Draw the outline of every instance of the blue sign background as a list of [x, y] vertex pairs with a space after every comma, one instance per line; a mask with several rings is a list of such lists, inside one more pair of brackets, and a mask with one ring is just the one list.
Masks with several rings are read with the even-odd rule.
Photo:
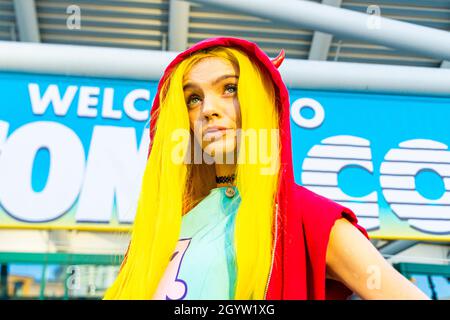
[[[408, 222], [397, 217], [384, 198], [380, 182], [380, 168], [388, 151], [399, 147], [400, 142], [415, 139], [426, 139], [438, 141], [446, 145], [450, 145], [450, 98], [331, 92], [290, 89], [291, 104], [298, 99], [307, 97], [315, 100], [323, 107], [325, 117], [321, 126], [311, 129], [302, 128], [291, 118], [291, 128], [293, 149], [294, 175], [297, 183], [302, 184], [302, 167], [309, 151], [323, 140], [332, 136], [349, 135], [369, 139], [374, 171], [373, 175], [359, 168], [348, 168], [339, 173], [338, 186], [348, 196], [360, 197], [376, 191], [378, 199], [380, 227], [370, 233], [372, 237], [414, 239], [435, 239], [446, 240], [450, 239], [450, 232], [433, 233], [420, 231], [411, 227]], [[124, 97], [131, 91], [137, 89], [148, 89], [150, 93], [150, 101], [138, 100], [135, 107], [140, 110], [149, 110], [156, 91], [157, 82], [62, 76], [13, 73], [0, 73], [0, 119], [9, 123], [9, 135], [23, 125], [37, 121], [52, 121], [60, 123], [72, 129], [78, 136], [88, 156], [93, 127], [97, 125], [132, 127], [136, 130], [137, 141], [139, 141], [147, 121], [136, 121], [127, 116], [124, 111], [121, 120], [101, 118], [104, 88], [114, 88], [114, 110], [121, 110]], [[97, 118], [80, 117], [77, 113], [78, 95], [73, 100], [66, 116], [56, 116], [51, 105], [43, 115], [33, 115], [28, 88], [29, 83], [38, 83], [42, 93], [50, 84], [56, 84], [62, 95], [70, 85], [100, 87]], [[44, 188], [51, 160], [48, 155], [42, 153], [36, 157], [33, 168], [32, 183], [35, 191]], [[421, 195], [436, 199], [446, 191], [441, 179], [431, 176], [423, 179], [416, 179], [417, 189]], [[14, 220], [3, 211], [0, 203], [0, 225], [8, 226], [24, 224]], [[72, 211], [51, 225], [67, 226], [74, 223]], [[314, 113], [307, 109], [302, 111], [302, 117], [307, 118], [314, 117]], [[119, 227], [117, 220], [112, 226]]]
[[[309, 150], [324, 139], [334, 136], [343, 135], [350, 135], [359, 137], [369, 140], [374, 171], [372, 175], [364, 169], [356, 170], [344, 176], [345, 168], [341, 173], [338, 180], [338, 186], [348, 195], [358, 197], [366, 195], [373, 191], [377, 191], [380, 210], [380, 227], [377, 231], [371, 232], [371, 236], [411, 239], [428, 239], [432, 238], [449, 239], [450, 232], [438, 234], [432, 232], [424, 233], [410, 227], [407, 221], [402, 221], [392, 211], [383, 196], [380, 184], [380, 168], [386, 154], [391, 148], [398, 148], [401, 142], [414, 139], [429, 139], [450, 145], [450, 98], [375, 94], [347, 93], [306, 90], [290, 90], [291, 105], [296, 99], [308, 97], [315, 100], [322, 106], [325, 113], [325, 118], [320, 126], [310, 129], [301, 127], [291, 119], [291, 127], [293, 148], [294, 174], [297, 183], [302, 184], [302, 166]], [[416, 182], [417, 189], [423, 195], [431, 196], [445, 192], [442, 180], [431, 176]], [[303, 118], [312, 118], [316, 114], [306, 107], [301, 113]]]

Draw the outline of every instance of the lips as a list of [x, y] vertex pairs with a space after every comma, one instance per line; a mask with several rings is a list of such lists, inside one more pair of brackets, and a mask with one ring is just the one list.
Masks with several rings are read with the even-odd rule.
[[228, 128], [221, 126], [210, 126], [212, 127], [208, 127], [205, 131], [204, 134], [205, 134], [212, 131], [224, 130], [228, 129]]
[[216, 138], [220, 137], [225, 134], [227, 129], [230, 129], [225, 127], [219, 126], [213, 126], [208, 128], [204, 131], [203, 138], [206, 140], [211, 140], [212, 138]]

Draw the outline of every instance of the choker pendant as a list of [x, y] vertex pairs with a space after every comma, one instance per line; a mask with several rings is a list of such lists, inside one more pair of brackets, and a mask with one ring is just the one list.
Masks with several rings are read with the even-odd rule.
[[230, 183], [225, 192], [226, 196], [230, 198], [232, 198], [235, 194], [236, 192], [232, 184], [235, 178], [235, 174], [230, 174], [232, 175], [224, 176], [216, 176], [216, 183]]
[[233, 187], [234, 186], [230, 186], [228, 187], [227, 188], [225, 194], [227, 197], [231, 198], [235, 195], [235, 191]]

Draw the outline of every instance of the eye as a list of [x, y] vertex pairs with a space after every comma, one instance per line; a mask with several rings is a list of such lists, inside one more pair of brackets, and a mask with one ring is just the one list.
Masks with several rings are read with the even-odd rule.
[[199, 97], [196, 95], [191, 95], [187, 100], [187, 105], [190, 107], [200, 102], [201, 101]]
[[237, 92], [237, 85], [233, 84], [230, 84], [225, 86], [225, 91], [226, 93], [230, 93], [232, 94]]

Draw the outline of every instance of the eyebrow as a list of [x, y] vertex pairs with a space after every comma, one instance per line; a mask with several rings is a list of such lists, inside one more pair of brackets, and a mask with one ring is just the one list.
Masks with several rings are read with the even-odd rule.
[[[221, 81], [222, 81], [229, 78], [234, 78], [239, 79], [239, 76], [238, 76], [234, 74], [226, 74], [228, 75], [223, 75], [219, 77], [212, 82], [212, 85], [215, 85]], [[189, 82], [183, 86], [183, 90], [185, 90], [193, 87], [197, 87], [197, 86]]]

